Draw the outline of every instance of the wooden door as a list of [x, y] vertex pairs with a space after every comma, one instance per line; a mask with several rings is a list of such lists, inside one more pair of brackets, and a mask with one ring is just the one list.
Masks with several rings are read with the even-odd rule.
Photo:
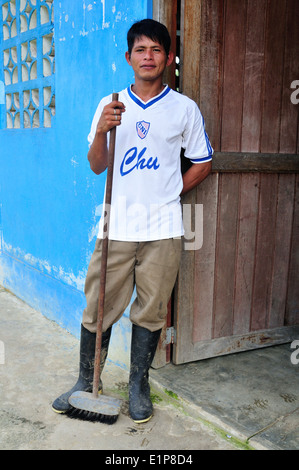
[[203, 204], [203, 244], [200, 250], [192, 252], [184, 251], [176, 290], [174, 319], [176, 331], [173, 359], [173, 363], [182, 363], [219, 355], [286, 342], [299, 337], [299, 287], [297, 274], [299, 265], [298, 208], [299, 199], [298, 130], [298, 108], [290, 100], [292, 79], [299, 76], [299, 3], [295, 0], [268, 1], [264, 0], [212, 0], [202, 1], [186, 0], [182, 3], [184, 22], [182, 45], [182, 91], [198, 102], [205, 118], [207, 131], [216, 152], [213, 164], [213, 174], [181, 202], [191, 204]]

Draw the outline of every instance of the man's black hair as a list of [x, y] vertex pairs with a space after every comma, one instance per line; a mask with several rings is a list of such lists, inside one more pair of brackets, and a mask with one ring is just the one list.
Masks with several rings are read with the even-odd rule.
[[130, 56], [134, 45], [135, 40], [140, 38], [141, 36], [145, 36], [163, 46], [167, 56], [168, 56], [170, 49], [171, 43], [171, 39], [168, 31], [165, 25], [157, 21], [150, 19], [144, 19], [133, 24], [129, 30], [127, 35], [128, 51]]

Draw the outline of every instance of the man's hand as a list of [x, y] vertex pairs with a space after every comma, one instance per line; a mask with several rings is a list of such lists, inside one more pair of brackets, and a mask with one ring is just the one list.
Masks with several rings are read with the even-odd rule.
[[88, 155], [88, 159], [90, 163], [90, 167], [95, 174], [100, 174], [107, 168], [108, 162], [107, 134], [112, 128], [121, 124], [122, 114], [125, 110], [125, 107], [123, 103], [118, 101], [113, 101], [105, 106], [102, 113], [98, 123], [94, 140], [89, 150]]
[[98, 123], [96, 133], [108, 133], [112, 128], [121, 124], [122, 114], [125, 110], [125, 107], [123, 103], [118, 101], [113, 101], [105, 106], [102, 113]]

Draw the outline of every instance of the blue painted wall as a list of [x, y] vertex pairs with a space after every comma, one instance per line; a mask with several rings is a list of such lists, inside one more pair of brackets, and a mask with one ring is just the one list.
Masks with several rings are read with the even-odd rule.
[[[151, 1], [112, 0], [106, 1], [64, 0], [60, 2], [56, 0], [54, 4], [55, 19], [54, 26], [56, 71], [55, 76], [56, 114], [50, 129], [4, 129], [5, 107], [0, 100], [0, 283], [49, 318], [56, 321], [78, 337], [85, 300], [83, 292], [85, 276], [96, 239], [99, 209], [103, 197], [105, 174], [97, 176], [91, 172], [87, 158], [87, 139], [93, 115], [100, 99], [105, 95], [126, 87], [133, 79], [132, 71], [125, 60], [127, 30], [134, 21], [152, 15]], [[126, 339], [129, 329], [128, 312], [113, 333], [126, 356], [128, 346]], [[119, 363], [127, 363], [126, 357], [119, 357]], [[3, 81], [3, 71], [0, 66], [0, 80]]]

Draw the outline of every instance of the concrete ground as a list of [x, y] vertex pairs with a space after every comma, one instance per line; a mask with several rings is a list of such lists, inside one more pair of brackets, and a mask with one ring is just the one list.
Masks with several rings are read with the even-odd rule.
[[287, 344], [279, 345], [205, 360], [177, 366], [171, 364], [158, 371], [152, 371], [151, 376], [166, 389], [170, 389], [174, 394], [192, 406], [198, 416], [206, 419], [242, 441], [247, 443], [256, 449], [289, 450], [299, 450], [299, 364], [291, 363], [291, 357], [293, 353], [293, 362], [299, 362], [299, 354]]
[[[160, 451], [231, 450], [252, 448], [259, 449], [299, 449], [298, 422], [298, 366], [291, 365], [289, 345], [266, 349], [275, 351], [275, 363], [270, 353], [263, 359], [263, 350], [248, 352], [254, 355], [252, 363], [246, 353], [223, 357], [181, 366], [171, 365], [159, 370], [151, 370], [152, 397], [155, 410], [153, 418], [147, 424], [137, 425], [128, 417], [128, 372], [108, 361], [103, 374], [104, 394], [121, 397], [124, 401], [118, 421], [112, 427], [105, 424], [73, 420], [55, 413], [51, 409], [52, 400], [73, 385], [77, 377], [78, 359], [78, 340], [0, 286], [0, 450], [55, 450]], [[255, 373], [252, 368], [255, 363]]]

